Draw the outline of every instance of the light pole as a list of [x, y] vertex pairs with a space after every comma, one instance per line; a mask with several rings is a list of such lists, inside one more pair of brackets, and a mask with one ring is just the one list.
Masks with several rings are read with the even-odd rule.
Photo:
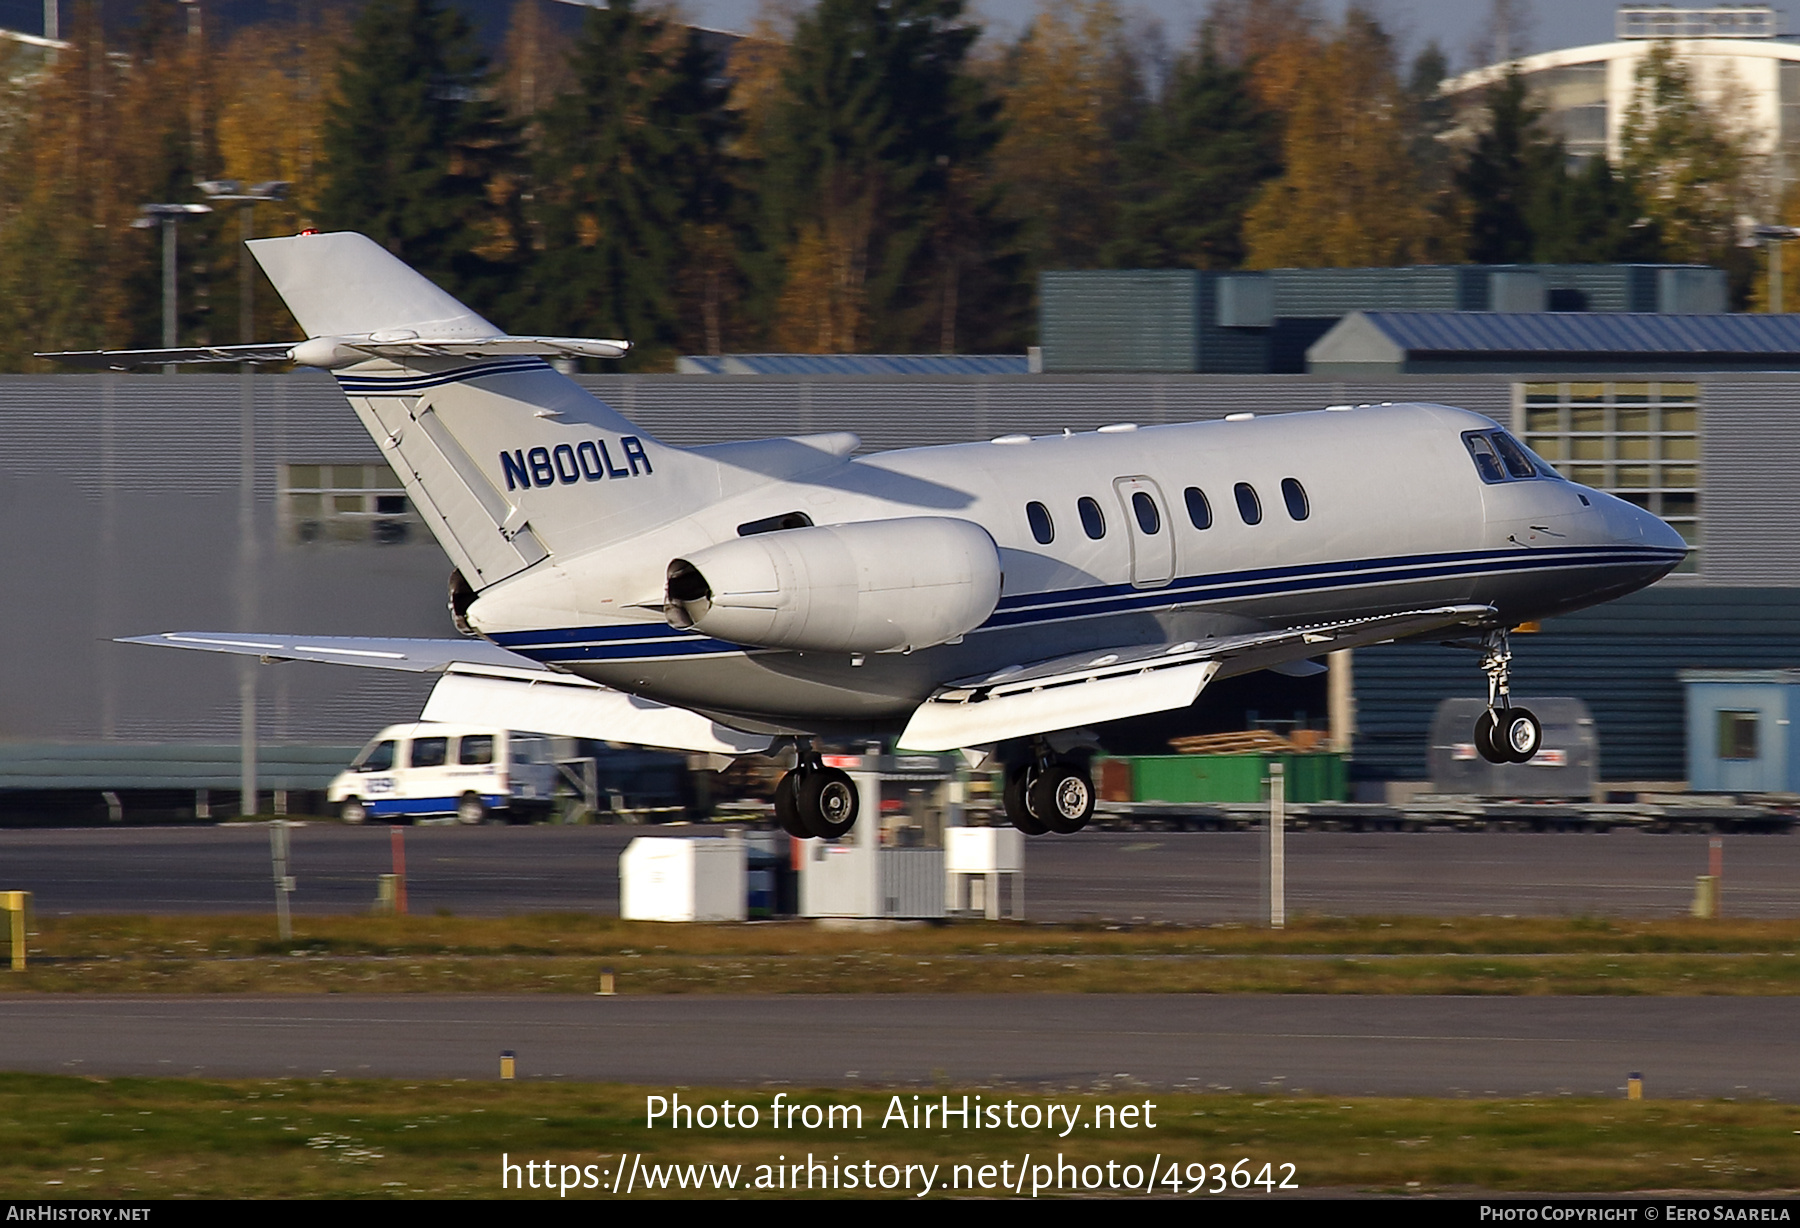
[[1780, 225], [1758, 225], [1752, 229], [1752, 238], [1767, 247], [1769, 255], [1769, 313], [1780, 313], [1784, 311], [1783, 293], [1782, 244], [1800, 237], [1800, 227]]
[[[240, 367], [240, 483], [238, 513], [239, 571], [237, 582], [237, 612], [240, 626], [248, 629], [255, 625], [259, 554], [255, 520], [255, 389], [252, 363]], [[254, 236], [253, 210], [258, 202], [284, 200], [290, 184], [285, 181], [267, 181], [245, 189], [238, 181], [216, 180], [198, 184], [214, 204], [240, 204], [241, 233], [240, 258], [240, 340], [247, 345], [255, 342], [253, 269], [248, 243]], [[240, 717], [240, 815], [255, 816], [259, 811], [256, 661], [246, 660], [239, 664]]]
[[[140, 206], [140, 216], [131, 223], [133, 228], [150, 229], [160, 225], [163, 233], [163, 271], [162, 336], [163, 349], [174, 349], [177, 345], [177, 224], [182, 216], [212, 213], [211, 206], [202, 204], [148, 203]], [[164, 374], [173, 374], [176, 368], [174, 363], [164, 366]]]

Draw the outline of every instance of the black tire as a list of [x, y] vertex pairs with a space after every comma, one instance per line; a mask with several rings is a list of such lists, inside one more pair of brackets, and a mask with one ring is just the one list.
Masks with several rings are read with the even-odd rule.
[[1496, 747], [1506, 755], [1508, 762], [1521, 764], [1529, 762], [1541, 748], [1542, 738], [1541, 725], [1533, 713], [1523, 708], [1513, 708], [1501, 713], [1494, 739]]
[[1091, 818], [1095, 800], [1092, 782], [1084, 771], [1070, 764], [1058, 763], [1043, 771], [1029, 786], [1026, 796], [1031, 812], [1049, 831], [1059, 834], [1073, 834], [1083, 829]]
[[1510, 761], [1495, 737], [1498, 731], [1497, 717], [1495, 711], [1487, 710], [1478, 717], [1474, 727], [1472, 738], [1475, 746], [1482, 759], [1494, 765]]
[[774, 790], [773, 801], [776, 820], [781, 829], [791, 836], [801, 839], [812, 838], [812, 833], [802, 821], [798, 808], [795, 783], [795, 773], [789, 772], [782, 776]]
[[471, 791], [463, 794], [459, 800], [456, 812], [458, 822], [465, 825], [479, 825], [486, 819], [488, 812], [487, 806], [479, 795]]
[[859, 808], [858, 792], [854, 782], [841, 770], [830, 768], [817, 768], [805, 773], [796, 786], [797, 809], [802, 822], [811, 835], [824, 839], [836, 839], [848, 833], [855, 824]]
[[1002, 796], [1004, 809], [1013, 826], [1027, 835], [1045, 835], [1050, 829], [1032, 813], [1029, 803], [1029, 789], [1037, 774], [1031, 766], [1024, 766], [1008, 773]]
[[359, 797], [351, 796], [339, 804], [339, 817], [342, 822], [348, 825], [363, 825], [368, 819], [368, 810], [366, 804]]

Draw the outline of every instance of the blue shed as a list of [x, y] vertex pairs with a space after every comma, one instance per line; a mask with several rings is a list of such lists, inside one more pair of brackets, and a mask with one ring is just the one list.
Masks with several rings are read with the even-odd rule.
[[1740, 670], [1682, 670], [1678, 675], [1686, 690], [1689, 784], [1694, 791], [1723, 793], [1800, 792], [1800, 746], [1793, 717], [1800, 704], [1800, 669], [1748, 669]]

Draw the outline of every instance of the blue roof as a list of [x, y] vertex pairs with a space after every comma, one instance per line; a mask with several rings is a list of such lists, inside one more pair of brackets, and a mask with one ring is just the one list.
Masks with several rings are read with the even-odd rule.
[[1366, 311], [1360, 314], [1410, 355], [1459, 354], [1570, 356], [1630, 356], [1663, 355], [1681, 357], [1729, 356], [1748, 357], [1800, 356], [1800, 314], [1685, 314], [1547, 312], [1535, 313]]
[[1021, 375], [1029, 373], [1028, 357], [1023, 354], [1012, 355], [854, 354], [731, 354], [716, 356], [683, 356], [679, 369], [689, 373], [720, 375], [842, 375], [851, 376], [888, 375], [917, 376]]

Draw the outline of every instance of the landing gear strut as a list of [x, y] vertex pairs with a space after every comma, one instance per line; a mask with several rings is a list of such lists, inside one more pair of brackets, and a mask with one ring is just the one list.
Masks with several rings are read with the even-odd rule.
[[1047, 833], [1072, 834], [1083, 829], [1091, 819], [1095, 798], [1094, 786], [1086, 770], [1077, 764], [1057, 757], [1043, 739], [1034, 739], [1029, 761], [1008, 771], [1003, 796], [1004, 808], [1013, 825], [1027, 835], [1041, 835]]
[[784, 831], [797, 838], [835, 839], [849, 833], [858, 816], [859, 800], [858, 790], [847, 773], [824, 765], [818, 752], [809, 746], [800, 748], [797, 766], [781, 778], [775, 789], [774, 803], [777, 820]]
[[1510, 667], [1511, 655], [1507, 632], [1501, 629], [1490, 632], [1484, 639], [1482, 669], [1487, 674], [1488, 688], [1487, 709], [1477, 719], [1473, 733], [1475, 747], [1483, 759], [1491, 763], [1526, 763], [1535, 756], [1541, 745], [1541, 727], [1535, 715], [1523, 707], [1512, 707], [1510, 700]]

